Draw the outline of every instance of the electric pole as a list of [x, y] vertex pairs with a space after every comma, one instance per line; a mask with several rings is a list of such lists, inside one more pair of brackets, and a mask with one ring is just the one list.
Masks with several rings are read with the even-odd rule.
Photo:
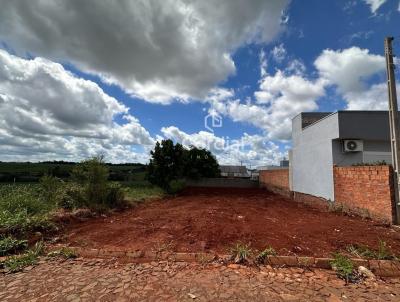
[[400, 141], [399, 130], [398, 109], [396, 89], [396, 83], [394, 70], [392, 42], [394, 38], [392, 37], [385, 37], [385, 52], [387, 75], [388, 92], [389, 102], [389, 114], [390, 136], [391, 142], [392, 164], [394, 173], [393, 174], [394, 195], [395, 195], [393, 208], [394, 212], [394, 224], [400, 224], [400, 216], [399, 192], [400, 184], [399, 186], [400, 177], [399, 172], [400, 163], [399, 159], [400, 150], [399, 139]]

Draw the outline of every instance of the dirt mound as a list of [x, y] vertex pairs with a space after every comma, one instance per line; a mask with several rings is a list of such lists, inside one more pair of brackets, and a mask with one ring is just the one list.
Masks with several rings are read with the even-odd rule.
[[238, 241], [251, 244], [251, 248], [260, 250], [271, 244], [281, 255], [290, 254], [317, 256], [330, 256], [332, 252], [344, 248], [350, 244], [360, 244], [375, 248], [379, 246], [379, 240], [383, 240], [393, 252], [400, 254], [400, 233], [390, 228], [369, 220], [321, 211], [261, 189], [220, 189], [190, 188], [178, 197], [149, 202], [132, 209], [106, 217], [95, 218], [85, 222], [71, 224], [66, 228], [67, 241], [73, 245], [118, 250], [128, 250], [145, 249], [191, 252], [205, 251], [226, 252], [228, 248]]

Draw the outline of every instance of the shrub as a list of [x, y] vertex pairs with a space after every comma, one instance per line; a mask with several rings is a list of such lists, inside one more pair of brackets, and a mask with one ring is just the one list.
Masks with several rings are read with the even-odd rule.
[[87, 204], [84, 187], [80, 185], [73, 183], [68, 183], [63, 185], [61, 189], [59, 190], [57, 198], [56, 197], [57, 202], [57, 206], [66, 209], [70, 209], [68, 210], [79, 208], [83, 206], [87, 206]]
[[167, 192], [170, 194], [176, 194], [180, 192], [185, 188], [186, 184], [184, 180], [173, 180], [169, 182], [168, 188]]
[[230, 252], [232, 260], [234, 260], [235, 263], [243, 263], [247, 262], [252, 252], [252, 251], [250, 248], [250, 244], [245, 244], [238, 242], [240, 243], [236, 243], [230, 250]]
[[107, 195], [106, 202], [108, 207], [113, 208], [120, 208], [125, 206], [124, 199], [125, 196], [124, 191], [121, 185], [117, 183], [110, 183], [107, 188]]
[[25, 240], [21, 240], [15, 239], [10, 236], [8, 236], [1, 239], [0, 240], [0, 256], [5, 256], [11, 254], [13, 254], [21, 250], [23, 250], [27, 248], [27, 241]]
[[72, 178], [76, 184], [80, 184], [80, 188], [72, 186], [65, 192], [62, 204], [64, 208], [75, 208], [79, 206], [85, 205], [93, 209], [101, 211], [109, 208], [122, 207], [124, 204], [124, 192], [121, 186], [117, 183], [108, 183], [107, 181], [109, 173], [107, 166], [105, 164], [102, 156], [98, 156], [84, 161], [75, 167], [72, 172]]
[[86, 198], [87, 202], [94, 205], [99, 204], [105, 205], [107, 196], [107, 186], [108, 170], [105, 164], [102, 156], [98, 156], [84, 161], [77, 165], [72, 171], [72, 179], [77, 183], [81, 185], [85, 188]]

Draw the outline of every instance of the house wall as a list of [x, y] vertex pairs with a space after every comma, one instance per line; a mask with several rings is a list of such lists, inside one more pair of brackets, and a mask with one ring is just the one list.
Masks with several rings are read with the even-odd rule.
[[343, 152], [342, 139], [332, 140], [332, 147], [333, 161], [334, 165], [339, 166], [349, 166], [354, 164], [365, 163], [372, 163], [385, 160], [384, 161], [389, 164], [391, 163], [391, 149], [389, 141], [377, 140], [363, 140], [363, 144], [364, 152]]
[[392, 200], [393, 196], [392, 173], [390, 166], [361, 166], [357, 167], [334, 167], [334, 177], [335, 203], [341, 204], [346, 208], [353, 212], [366, 216], [390, 222], [392, 221]]
[[318, 126], [312, 125], [302, 129], [301, 115], [296, 116], [293, 120], [292, 127], [292, 161], [291, 165], [292, 189], [293, 191], [321, 197], [328, 200], [334, 200], [333, 169], [333, 157], [332, 140], [339, 138], [338, 119], [338, 114], [332, 114], [318, 121]]

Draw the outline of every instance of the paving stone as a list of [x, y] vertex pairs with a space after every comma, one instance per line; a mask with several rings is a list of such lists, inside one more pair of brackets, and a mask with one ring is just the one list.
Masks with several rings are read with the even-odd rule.
[[[400, 279], [370, 280], [360, 284], [347, 285], [341, 280], [336, 278], [334, 272], [320, 269], [306, 270], [296, 268], [248, 267], [242, 265], [226, 266], [213, 263], [206, 265], [181, 262], [157, 262], [134, 265], [122, 265], [115, 260], [99, 261], [83, 259], [79, 261], [65, 262], [54, 260], [43, 263], [23, 274], [0, 274], [0, 301], [14, 301], [175, 301], [314, 301], [376, 301], [398, 301], [400, 296]], [[167, 271], [160, 269], [168, 266]], [[167, 274], [168, 270], [175, 274]]]

